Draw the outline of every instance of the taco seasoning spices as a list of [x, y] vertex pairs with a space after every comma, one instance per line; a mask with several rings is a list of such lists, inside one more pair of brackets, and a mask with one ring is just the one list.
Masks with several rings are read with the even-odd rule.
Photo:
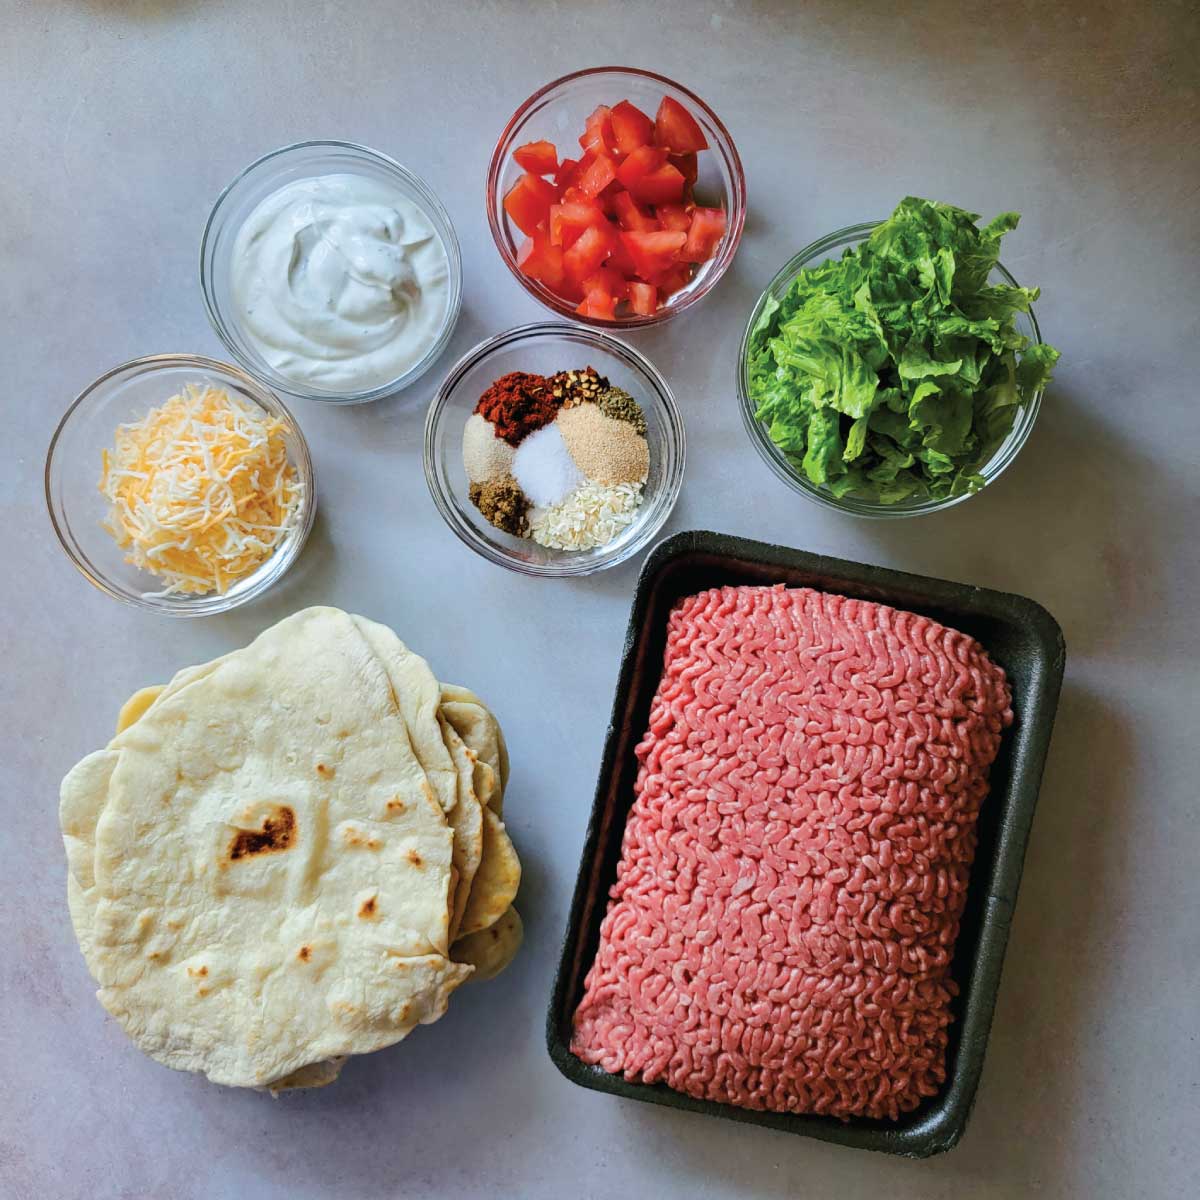
[[522, 372], [511, 372], [497, 379], [482, 395], [474, 412], [492, 423], [496, 435], [515, 448], [530, 433], [550, 423], [557, 414], [560, 404], [551, 394], [548, 380], [544, 376]]
[[557, 550], [585, 551], [607, 545], [629, 528], [642, 504], [651, 463], [645, 415], [634, 398], [590, 367], [558, 371], [549, 377], [514, 371], [496, 380], [481, 397], [463, 432], [463, 459], [471, 500], [488, 522], [505, 532]]
[[630, 423], [605, 415], [597, 404], [587, 403], [563, 411], [554, 427], [559, 432], [574, 463], [586, 478], [605, 485], [640, 484], [647, 478], [649, 464], [648, 442]]
[[514, 449], [496, 434], [494, 426], [477, 412], [467, 420], [463, 436], [463, 454], [464, 468], [470, 483], [481, 483], [512, 473]]
[[560, 371], [550, 378], [549, 382], [552, 395], [563, 408], [570, 408], [583, 402], [595, 402], [609, 386], [608, 381], [589, 365], [582, 370], [574, 370]]
[[597, 403], [601, 412], [606, 416], [626, 422], [632, 426], [638, 434], [645, 436], [647, 432], [647, 425], [643, 409], [628, 392], [612, 385], [598, 397]]
[[502, 531], [518, 536], [525, 536], [528, 530], [527, 515], [530, 505], [523, 492], [511, 477], [502, 477], [480, 484], [472, 484], [469, 491], [469, 498], [491, 524]]

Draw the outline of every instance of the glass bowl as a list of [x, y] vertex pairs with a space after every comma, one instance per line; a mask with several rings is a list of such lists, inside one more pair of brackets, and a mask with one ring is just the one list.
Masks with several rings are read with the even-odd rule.
[[[648, 545], [664, 524], [678, 499], [685, 463], [685, 435], [682, 420], [669, 386], [652, 364], [629, 345], [611, 335], [577, 326], [547, 322], [517, 327], [481, 342], [454, 365], [431, 405], [425, 422], [424, 459], [426, 479], [436, 507], [455, 534], [475, 552], [497, 564], [528, 575], [557, 577], [586, 575], [623, 563]], [[529, 538], [511, 536], [492, 526], [470, 500], [462, 450], [463, 430], [484, 390], [496, 379], [515, 370], [549, 375], [561, 369], [578, 369], [589, 365], [635, 397], [646, 415], [650, 462], [643, 502], [634, 521], [613, 541], [592, 550], [568, 551], [545, 548]]]
[[[60, 542], [75, 566], [97, 589], [138, 608], [179, 618], [226, 612], [262, 594], [282, 577], [298, 556], [311, 530], [316, 508], [313, 467], [305, 439], [289, 410], [269, 391], [235, 367], [201, 356], [179, 354], [142, 357], [111, 369], [83, 391], [68, 408], [51, 439], [45, 470], [45, 492], [50, 518]], [[125, 554], [103, 524], [108, 505], [98, 488], [102, 450], [111, 447], [118, 424], [139, 420], [188, 384], [211, 382], [251, 403], [283, 422], [286, 448], [305, 490], [296, 527], [256, 571], [235, 583], [224, 594], [186, 595], [157, 595], [158, 579], [125, 561]]]
[[[881, 222], [871, 222], [843, 228], [804, 248], [781, 269], [758, 300], [746, 326], [739, 354], [737, 387], [744, 424], [754, 446], [774, 473], [797, 492], [827, 507], [859, 516], [877, 518], [900, 518], [942, 511], [970, 499], [976, 492], [941, 499], [917, 498], [886, 505], [852, 497], [838, 498], [824, 488], [811, 482], [800, 468], [771, 439], [765, 425], [755, 418], [755, 406], [749, 396], [748, 360], [750, 335], [770, 297], [780, 301], [801, 269], [842, 254], [843, 250], [864, 241]], [[1020, 406], [1010, 434], [979, 472], [987, 485], [1010, 465], [1030, 434], [1041, 406], [1041, 389]], [[1016, 313], [1016, 328], [1035, 345], [1043, 341], [1032, 307], [1028, 313]], [[1017, 287], [1017, 280], [998, 263], [990, 280]]]
[[[634, 328], [662, 323], [700, 300], [714, 287], [732, 262], [742, 235], [746, 206], [746, 186], [741, 162], [731, 137], [716, 114], [693, 92], [664, 76], [640, 69], [609, 66], [581, 70], [551, 82], [525, 101], [510, 119], [497, 142], [488, 171], [486, 199], [488, 219], [495, 243], [506, 265], [527, 292], [548, 309], [571, 320], [600, 328]], [[706, 205], [726, 210], [728, 227], [716, 257], [700, 266], [692, 280], [649, 317], [630, 313], [611, 320], [579, 316], [571, 304], [519, 270], [516, 251], [524, 236], [512, 223], [502, 207], [503, 197], [523, 171], [512, 159], [512, 150], [526, 142], [544, 139], [553, 142], [561, 153], [566, 146], [578, 153], [578, 138], [590, 113], [600, 104], [613, 105], [625, 98], [652, 117], [665, 94], [687, 107], [705, 133], [710, 149], [698, 155], [699, 176], [694, 190]]]
[[[462, 297], [462, 271], [460, 250], [450, 218], [439, 200], [423, 181], [392, 158], [363, 146], [335, 140], [317, 140], [294, 143], [268, 153], [245, 168], [220, 194], [207, 220], [200, 248], [200, 281], [209, 321], [231, 355], [248, 373], [272, 390], [314, 401], [353, 404], [389, 397], [413, 383], [433, 364], [447, 344], [460, 313]], [[355, 391], [292, 380], [269, 365], [245, 333], [231, 290], [231, 259], [237, 236], [246, 218], [268, 196], [290, 183], [333, 173], [358, 175], [390, 186], [424, 211], [445, 247], [449, 269], [449, 291], [446, 312], [439, 332], [422, 357], [405, 372], [382, 385]]]

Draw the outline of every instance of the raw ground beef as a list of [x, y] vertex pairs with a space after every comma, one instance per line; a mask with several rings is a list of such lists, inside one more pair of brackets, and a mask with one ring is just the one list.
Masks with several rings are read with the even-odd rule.
[[918, 615], [816, 591], [779, 587], [718, 588], [681, 600], [669, 618], [664, 671], [637, 754], [641, 765], [598, 952], [574, 1019], [573, 1051], [580, 1059], [636, 1081], [663, 1082], [692, 1096], [758, 1109], [896, 1119], [942, 1085], [953, 982], [949, 974], [990, 766], [1012, 715], [1006, 678], [973, 639]]

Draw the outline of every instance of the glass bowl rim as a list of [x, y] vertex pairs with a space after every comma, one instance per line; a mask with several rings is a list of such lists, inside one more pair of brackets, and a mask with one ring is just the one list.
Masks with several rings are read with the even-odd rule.
[[[603, 331], [644, 328], [661, 324], [686, 310], [709, 294], [726, 273], [736, 254], [744, 229], [747, 205], [745, 172], [735, 142], [724, 123], [707, 103], [688, 87], [663, 74], [640, 68], [615, 65], [606, 65], [580, 69], [552, 80], [533, 93], [517, 108], [504, 127], [493, 149], [486, 177], [486, 209], [489, 228], [501, 259], [526, 292], [545, 308], [573, 322]], [[730, 224], [713, 267], [703, 286], [675, 305], [669, 303], [650, 316], [631, 315], [611, 320], [579, 315], [575, 309], [523, 274], [506, 248], [501, 232], [502, 222], [496, 195], [509, 144], [522, 120], [546, 96], [579, 80], [602, 74], [624, 75], [657, 82], [680, 92], [701, 109], [718, 133], [730, 168], [731, 186], [728, 211]]]
[[[400, 394], [429, 370], [448, 344], [461, 313], [463, 294], [462, 251], [450, 215], [435, 192], [420, 176], [390, 155], [363, 144], [339, 139], [308, 139], [289, 143], [266, 152], [242, 168], [220, 191], [209, 212], [201, 238], [199, 252], [200, 283], [206, 314], [221, 343], [245, 372], [251, 375], [265, 387], [292, 396], [321, 403], [348, 405], [367, 403]], [[450, 292], [449, 305], [438, 336], [419, 361], [395, 379], [372, 388], [345, 392], [319, 391], [275, 373], [274, 377], [248, 361], [226, 333], [226, 320], [215, 297], [209, 264], [210, 242], [215, 240], [218, 215], [235, 189], [257, 169], [284, 156], [310, 149], [348, 151], [372, 161], [399, 177], [416, 192], [427, 212], [431, 213], [447, 254]]]
[[[984, 489], [938, 500], [928, 498], [914, 503], [887, 505], [851, 498], [838, 498], [810, 481], [784, 461], [755, 415], [749, 392], [747, 376], [750, 336], [765, 304], [781, 287], [791, 283], [800, 270], [820, 255], [827, 254], [839, 245], [865, 240], [886, 218], [858, 223], [835, 230], [810, 243], [793, 255], [773, 277], [755, 303], [745, 326], [739, 350], [737, 373], [737, 389], [743, 424], [756, 450], [777, 477], [802, 496], [832, 510], [860, 517], [878, 519], [897, 519], [939, 512], [971, 499]], [[1010, 445], [998, 451], [981, 469], [989, 468], [985, 486], [995, 481], [1011, 464], [1024, 445], [1039, 414], [1044, 390], [1040, 387], [1021, 408], [1008, 440]], [[1043, 344], [1040, 327], [1032, 304], [1026, 314], [1032, 328], [1031, 345]], [[1020, 286], [1009, 270], [999, 260], [994, 268], [1010, 286]]]
[[[686, 459], [686, 434], [682, 416], [669, 383], [648, 358], [630, 344], [608, 332], [576, 323], [537, 321], [516, 326], [487, 337], [460, 357], [448, 372], [427, 410], [423, 436], [423, 458], [427, 488], [440, 515], [460, 541], [489, 562], [528, 576], [547, 578], [579, 578], [619, 565], [644, 550], [660, 531], [674, 510], [681, 491]], [[442, 417], [453, 392], [467, 372], [497, 352], [527, 338], [547, 335], [584, 341], [615, 354], [646, 379], [654, 393], [660, 410], [666, 440], [671, 447], [670, 461], [655, 501], [658, 511], [641, 522], [628, 542], [612, 553], [586, 559], [584, 551], [546, 563], [524, 562], [488, 543], [458, 511], [459, 506], [438, 470], [437, 436]]]
[[[314, 524], [317, 504], [315, 472], [306, 436], [288, 407], [272, 391], [240, 367], [201, 355], [167, 352], [125, 360], [106, 371], [81, 390], [59, 419], [47, 449], [43, 474], [43, 491], [50, 520], [59, 544], [74, 567], [99, 591], [132, 607], [170, 617], [187, 618], [228, 612], [264, 594], [288, 572], [306, 543]], [[149, 374], [180, 367], [229, 376], [237, 381], [262, 408], [283, 420], [296, 445], [295, 468], [305, 485], [304, 509], [299, 527], [282, 553], [275, 570], [238, 595], [207, 593], [201, 596], [178, 598], [148, 597], [118, 585], [75, 545], [75, 539], [63, 526], [66, 520], [53, 494], [56, 450], [71, 420], [97, 391], [119, 376], [148, 368]]]

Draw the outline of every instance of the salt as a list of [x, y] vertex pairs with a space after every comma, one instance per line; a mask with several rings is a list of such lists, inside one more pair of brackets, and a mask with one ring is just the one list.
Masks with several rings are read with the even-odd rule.
[[513, 458], [512, 473], [518, 485], [534, 506], [547, 507], [557, 504], [584, 482], [584, 477], [571, 456], [556, 423], [552, 423], [530, 434], [521, 441]]

